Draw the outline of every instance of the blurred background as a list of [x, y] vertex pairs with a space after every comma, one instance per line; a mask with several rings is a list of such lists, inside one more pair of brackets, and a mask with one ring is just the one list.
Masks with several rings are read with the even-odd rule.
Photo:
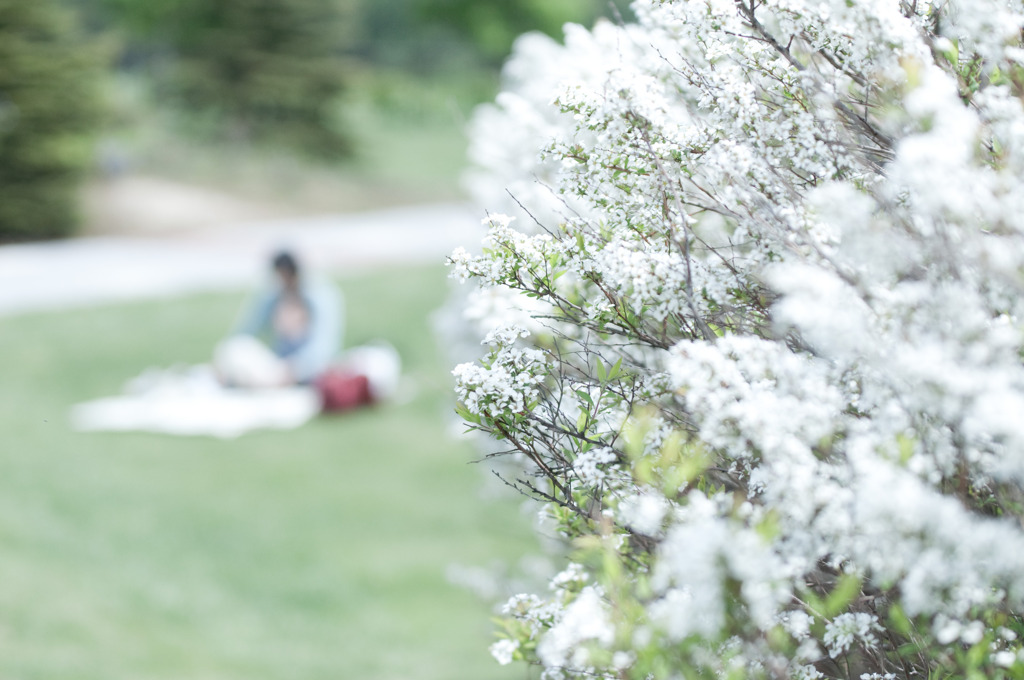
[[[513, 494], [495, 495], [477, 450], [454, 432], [449, 359], [435, 340], [436, 311], [449, 295], [442, 255], [458, 238], [473, 237], [477, 218], [459, 184], [466, 146], [462, 127], [476, 105], [498, 92], [500, 66], [517, 34], [535, 29], [557, 36], [564, 21], [585, 23], [623, 11], [604, 0], [0, 0], [0, 471], [0, 678], [246, 678], [470, 679], [523, 677], [523, 670], [498, 666], [489, 656], [491, 604], [470, 590], [499, 599], [510, 578], [544, 570], [519, 558], [538, 552], [531, 509]], [[68, 423], [75, 403], [115, 394], [145, 368], [203, 363], [230, 328], [271, 246], [290, 236], [339, 284], [347, 300], [346, 346], [383, 339], [399, 350], [405, 381], [401, 400], [315, 421], [294, 431], [252, 433], [230, 440], [137, 433], [78, 433]]]
[[[0, 0], [0, 239], [13, 240], [184, 227], [255, 217], [345, 211], [462, 198], [458, 180], [464, 157], [463, 123], [475, 104], [491, 99], [497, 91], [500, 65], [518, 34], [536, 29], [558, 37], [565, 21], [591, 24], [596, 17], [625, 11], [604, 0], [111, 0]], [[163, 211], [142, 208], [154, 202], [178, 204]]]

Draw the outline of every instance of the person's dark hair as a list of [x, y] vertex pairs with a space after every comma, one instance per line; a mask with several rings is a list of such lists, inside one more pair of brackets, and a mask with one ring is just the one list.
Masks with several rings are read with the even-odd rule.
[[294, 256], [289, 252], [285, 251], [280, 251], [272, 258], [272, 265], [274, 270], [280, 273], [285, 274], [291, 277], [296, 277], [298, 273], [298, 263]]

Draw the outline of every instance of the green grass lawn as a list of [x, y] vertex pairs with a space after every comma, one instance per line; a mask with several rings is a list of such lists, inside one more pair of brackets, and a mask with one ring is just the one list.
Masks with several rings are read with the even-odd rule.
[[431, 266], [342, 279], [348, 305], [348, 343], [384, 338], [397, 346], [418, 389], [411, 402], [319, 419], [295, 432], [253, 433], [232, 441], [139, 434], [78, 434], [68, 428], [68, 409], [75, 402], [116, 393], [123, 382], [145, 367], [202, 362], [234, 316], [243, 296], [222, 294], [0, 319], [0, 633], [0, 678], [11, 679], [289, 678], [434, 679], [524, 678], [523, 667], [497, 667], [486, 651], [492, 637], [488, 606], [444, 579], [449, 563], [480, 564], [533, 551], [535, 543], [514, 499], [499, 503], [479, 501], [480, 467], [471, 465], [473, 449], [446, 436], [451, 410], [446, 364], [437, 351], [426, 317], [445, 297], [444, 270]]

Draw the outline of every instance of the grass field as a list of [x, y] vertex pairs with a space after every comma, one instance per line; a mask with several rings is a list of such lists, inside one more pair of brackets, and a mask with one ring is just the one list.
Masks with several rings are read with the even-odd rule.
[[535, 543], [515, 500], [495, 504], [478, 499], [480, 476], [471, 448], [446, 436], [450, 408], [447, 368], [435, 346], [426, 318], [445, 296], [444, 272], [437, 266], [341, 279], [349, 309], [348, 343], [384, 337], [396, 345], [419, 389], [411, 402], [320, 419], [297, 431], [252, 434], [230, 441], [137, 434], [76, 434], [66, 424], [71, 403], [111, 394], [143, 367], [204, 361], [243, 298], [222, 294], [0, 319], [0, 664], [4, 679], [320, 678], [476, 680], [525, 677], [523, 669], [497, 667], [485, 649], [493, 637], [487, 605], [444, 580], [449, 563], [480, 564], [533, 551]]

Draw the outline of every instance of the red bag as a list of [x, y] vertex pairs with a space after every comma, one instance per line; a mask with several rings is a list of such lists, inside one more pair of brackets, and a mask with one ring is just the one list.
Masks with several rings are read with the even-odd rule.
[[367, 376], [341, 368], [330, 368], [313, 382], [321, 398], [323, 412], [331, 412], [344, 411], [373, 403]]

